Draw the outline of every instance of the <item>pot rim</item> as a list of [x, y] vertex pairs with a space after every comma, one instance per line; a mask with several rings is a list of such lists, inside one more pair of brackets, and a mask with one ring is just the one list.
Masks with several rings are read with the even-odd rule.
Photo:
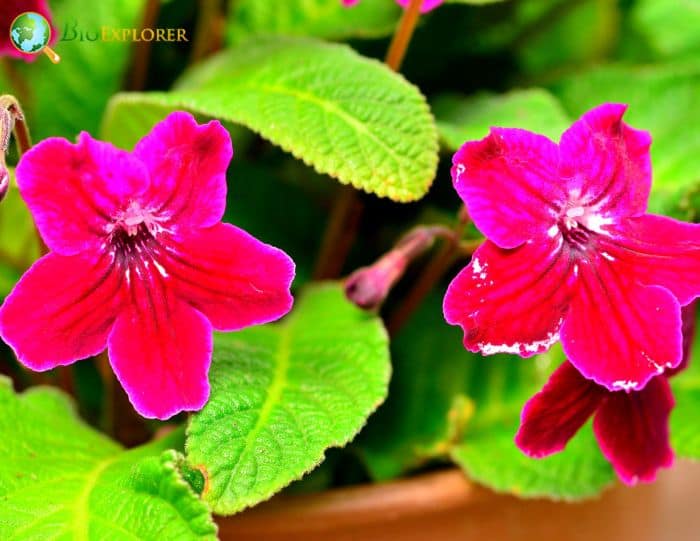
[[377, 483], [368, 483], [349, 487], [333, 488], [322, 492], [290, 495], [279, 495], [240, 514], [228, 517], [216, 517], [223, 534], [228, 528], [249, 531], [284, 532], [321, 530], [349, 525], [371, 524], [401, 519], [406, 516], [412, 516], [446, 510], [461, 506], [468, 502], [485, 501], [494, 495], [489, 491], [472, 483], [458, 467], [451, 467], [443, 470], [419, 474], [412, 477]]

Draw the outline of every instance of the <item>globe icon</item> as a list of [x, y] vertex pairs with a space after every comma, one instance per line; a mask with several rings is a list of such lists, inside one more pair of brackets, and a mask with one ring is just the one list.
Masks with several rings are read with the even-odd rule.
[[51, 28], [45, 17], [38, 13], [34, 12], [25, 12], [16, 17], [12, 23], [10, 29], [10, 39], [14, 46], [21, 52], [30, 54], [34, 54], [43, 50], [49, 42], [51, 37]]

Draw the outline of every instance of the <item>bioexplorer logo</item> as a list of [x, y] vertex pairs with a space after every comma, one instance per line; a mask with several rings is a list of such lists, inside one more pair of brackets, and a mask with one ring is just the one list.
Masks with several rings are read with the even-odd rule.
[[77, 21], [65, 24], [60, 39], [61, 42], [73, 41], [90, 42], [100, 41], [107, 42], [188, 42], [185, 28], [118, 28], [107, 26], [102, 26], [97, 29], [86, 29], [81, 27]]
[[38, 13], [34, 12], [24, 12], [17, 16], [11, 24], [9, 32], [12, 45], [19, 51], [26, 54], [38, 54], [42, 52], [54, 63], [60, 62], [60, 56], [48, 46], [51, 38], [51, 26], [45, 17]]

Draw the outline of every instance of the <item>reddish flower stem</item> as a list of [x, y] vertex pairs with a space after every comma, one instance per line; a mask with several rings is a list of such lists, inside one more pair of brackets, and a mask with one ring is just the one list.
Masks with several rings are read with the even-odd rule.
[[[318, 280], [337, 278], [342, 271], [345, 262], [356, 237], [361, 219], [363, 207], [361, 198], [357, 191], [350, 187], [342, 186], [334, 203], [329, 222], [324, 233], [318, 258], [314, 269], [313, 278]], [[420, 10], [423, 0], [412, 0], [398, 24], [391, 42], [385, 61], [388, 67], [397, 72], [400, 67], [420, 16]]]
[[106, 350], [94, 358], [94, 360], [103, 384], [103, 409], [100, 423], [102, 431], [111, 436], [114, 436], [115, 412], [115, 378], [112, 371], [108, 356]]
[[[223, 14], [223, 7], [220, 0], [199, 0], [199, 6], [193, 40], [190, 61], [191, 64], [195, 64], [221, 48], [223, 44], [223, 38], [225, 27], [225, 18]], [[229, 9], [233, 7], [231, 1]]]
[[[437, 253], [426, 266], [400, 304], [391, 314], [387, 322], [387, 329], [390, 336], [394, 336], [398, 331], [408, 320], [421, 304], [426, 297], [448, 270], [460, 254], [461, 247], [466, 245], [461, 244], [459, 240], [469, 222], [469, 218], [463, 205], [460, 211], [460, 218], [457, 225], [454, 229], [454, 238], [445, 240]], [[472, 251], [481, 244], [481, 240], [469, 244], [467, 249]]]
[[409, 5], [405, 10], [392, 39], [385, 61], [385, 62], [393, 71], [398, 71], [402, 63], [420, 16], [420, 9], [424, 0], [412, 0]]
[[[141, 41], [135, 43], [133, 48], [132, 67], [128, 84], [128, 89], [134, 91], [141, 90], [145, 87], [150, 59], [150, 55], [152, 47], [152, 41]], [[152, 28], [156, 25], [161, 6], [160, 0], [147, 0], [144, 7], [141, 25], [141, 29]]]
[[348, 186], [342, 186], [333, 204], [328, 224], [324, 233], [318, 258], [313, 273], [313, 279], [320, 280], [337, 278], [342, 271], [343, 266], [356, 237], [363, 209], [363, 202], [355, 189]]

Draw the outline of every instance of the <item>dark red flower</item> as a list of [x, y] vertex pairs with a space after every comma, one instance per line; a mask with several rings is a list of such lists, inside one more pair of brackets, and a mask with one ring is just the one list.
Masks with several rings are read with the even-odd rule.
[[[604, 456], [610, 461], [621, 480], [630, 485], [638, 481], [654, 481], [658, 469], [672, 465], [673, 455], [669, 440], [669, 418], [674, 401], [666, 375], [655, 377], [640, 391], [611, 391], [585, 378], [567, 360], [554, 372], [542, 390], [529, 400], [523, 408], [520, 428], [516, 436], [516, 444], [528, 456], [540, 458], [563, 450], [567, 443], [590, 417], [594, 415], [593, 430]], [[695, 303], [683, 308], [684, 336], [684, 366], [689, 361], [696, 316]]]

